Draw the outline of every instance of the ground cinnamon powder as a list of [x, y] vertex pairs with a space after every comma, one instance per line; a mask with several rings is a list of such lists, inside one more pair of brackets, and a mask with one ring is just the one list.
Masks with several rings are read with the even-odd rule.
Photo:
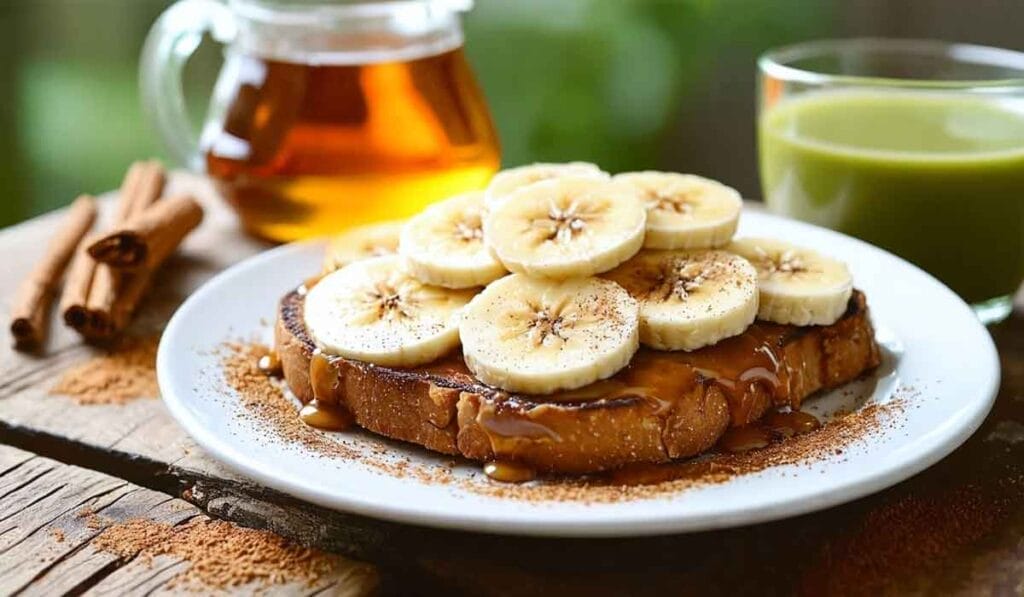
[[101, 354], [67, 370], [51, 390], [51, 394], [69, 396], [79, 404], [87, 405], [110, 404], [123, 404], [139, 398], [154, 398], [159, 396], [155, 370], [156, 355], [159, 335], [139, 337], [123, 337]]
[[299, 582], [311, 585], [334, 570], [337, 558], [314, 549], [298, 546], [277, 535], [268, 532], [240, 527], [227, 522], [202, 518], [194, 519], [177, 526], [144, 519], [134, 519], [110, 526], [93, 541], [92, 545], [97, 549], [126, 559], [138, 557], [150, 562], [157, 556], [165, 554], [187, 562], [191, 565], [172, 581], [172, 585], [225, 589], [251, 584], [266, 585]]
[[222, 368], [228, 386], [236, 392], [243, 406], [243, 417], [251, 424], [265, 426], [290, 445], [301, 446], [319, 454], [344, 458], [358, 458], [358, 453], [303, 423], [299, 417], [297, 405], [286, 397], [279, 381], [268, 376], [258, 365], [260, 358], [270, 353], [269, 348], [261, 344], [229, 343], [223, 346]]
[[976, 483], [948, 487], [938, 486], [889, 497], [844, 532], [825, 544], [815, 558], [810, 558], [798, 592], [809, 595], [833, 594], [854, 595], [898, 594], [912, 591], [913, 587], [898, 588], [901, 580], [920, 578], [925, 570], [946, 570], [949, 558], [1002, 528], [1024, 494], [1024, 484], [1015, 476], [986, 485]]

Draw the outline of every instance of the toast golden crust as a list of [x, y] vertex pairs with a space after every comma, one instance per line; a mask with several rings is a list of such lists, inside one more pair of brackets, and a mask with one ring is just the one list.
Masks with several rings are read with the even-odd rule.
[[657, 463], [695, 455], [712, 447], [730, 425], [739, 426], [757, 421], [769, 408], [786, 406], [796, 409], [810, 394], [842, 385], [878, 365], [879, 354], [863, 293], [855, 292], [845, 316], [830, 326], [794, 327], [758, 322], [739, 336], [691, 353], [661, 352], [641, 348], [629, 366], [609, 379], [576, 391], [536, 397], [509, 394], [481, 384], [468, 371], [458, 350], [430, 365], [408, 369], [387, 368], [337, 357], [314, 356], [315, 346], [304, 326], [302, 294], [292, 291], [281, 300], [274, 339], [288, 386], [301, 401], [336, 402], [348, 410], [358, 425], [385, 436], [415, 443], [434, 451], [479, 460], [512, 460], [542, 471], [566, 473], [596, 472], [638, 462]]

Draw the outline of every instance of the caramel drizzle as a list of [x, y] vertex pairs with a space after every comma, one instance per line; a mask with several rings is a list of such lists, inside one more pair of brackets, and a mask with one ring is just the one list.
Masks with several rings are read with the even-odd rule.
[[314, 351], [310, 362], [309, 377], [314, 399], [303, 407], [300, 412], [300, 418], [310, 426], [329, 431], [337, 431], [346, 429], [354, 425], [354, 417], [346, 406], [338, 372], [332, 363], [329, 357], [318, 349]]
[[[785, 330], [780, 326], [757, 324], [739, 336], [724, 340], [714, 346], [689, 353], [668, 353], [642, 349], [629, 366], [608, 380], [597, 382], [579, 390], [564, 392], [531, 400], [527, 397], [505, 396], [497, 408], [483, 404], [476, 420], [488, 437], [499, 469], [514, 462], [511, 457], [520, 451], [524, 442], [560, 442], [563, 438], [554, 430], [530, 416], [532, 403], [581, 404], [590, 402], [634, 399], [644, 401], [655, 416], [668, 416], [677, 401], [700, 384], [712, 384], [721, 389], [728, 401], [734, 424], [755, 419], [765, 405], [752, 404], [744, 399], [754, 394], [753, 386], [766, 387], [773, 402], [767, 406], [777, 406], [790, 395], [790, 373], [783, 363], [781, 351]], [[353, 423], [353, 417], [345, 406], [343, 389], [331, 358], [316, 349], [310, 363], [310, 379], [315, 399], [304, 408], [301, 417], [311, 426], [332, 430], [344, 429]], [[762, 425], [733, 428], [720, 441], [721, 450], [752, 449], [815, 426], [802, 419], [802, 425], [780, 425], [778, 415], [768, 415]], [[465, 373], [462, 359], [454, 359], [444, 370], [452, 374]], [[783, 413], [791, 418], [802, 417], [803, 413]], [[499, 472], [490, 477], [504, 476]]]
[[[513, 456], [523, 442], [548, 441], [562, 441], [557, 432], [531, 417], [530, 403], [551, 403], [568, 405], [635, 398], [644, 401], [656, 416], [667, 417], [677, 401], [700, 384], [712, 384], [720, 389], [728, 401], [733, 425], [742, 425], [757, 419], [764, 410], [781, 405], [790, 395], [790, 371], [784, 366], [781, 351], [783, 328], [761, 325], [750, 328], [742, 335], [727, 339], [711, 347], [689, 353], [666, 353], [644, 349], [638, 352], [630, 365], [608, 380], [597, 382], [579, 390], [563, 392], [530, 400], [517, 400], [517, 396], [506, 396], [501, 403], [509, 408], [483, 407], [476, 420], [489, 438], [493, 452], [498, 458]], [[758, 385], [768, 390], [768, 403], [756, 389]]]

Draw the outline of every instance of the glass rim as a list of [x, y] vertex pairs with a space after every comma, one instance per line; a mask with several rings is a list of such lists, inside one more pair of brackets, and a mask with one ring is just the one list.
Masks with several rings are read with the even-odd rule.
[[[784, 81], [822, 85], [831, 83], [850, 85], [904, 87], [935, 89], [992, 91], [997, 90], [1024, 89], [1024, 52], [989, 46], [924, 39], [874, 38], [857, 38], [831, 39], [808, 41], [769, 50], [758, 57], [757, 64], [761, 72]], [[944, 59], [949, 61], [1001, 67], [1019, 71], [1021, 76], [996, 79], [971, 79], [947, 80], [822, 73], [793, 66], [787, 63], [810, 57], [834, 54], [842, 51], [878, 51], [901, 52]]]
[[326, 19], [334, 20], [343, 19], [370, 19], [391, 17], [401, 13], [416, 10], [436, 11], [436, 14], [455, 14], [471, 11], [475, 0], [356, 0], [352, 1], [308, 0], [226, 0], [229, 7], [238, 15], [249, 20], [277, 24], [296, 25], [321, 23]]

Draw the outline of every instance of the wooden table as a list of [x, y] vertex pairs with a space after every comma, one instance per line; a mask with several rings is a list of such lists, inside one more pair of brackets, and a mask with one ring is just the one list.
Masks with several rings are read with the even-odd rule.
[[[296, 541], [350, 557], [345, 568], [313, 589], [359, 594], [373, 587], [356, 560], [373, 563], [384, 593], [527, 594], [821, 594], [933, 593], [1005, 594], [1024, 593], [1024, 305], [1009, 320], [991, 329], [1001, 354], [1003, 378], [997, 405], [981, 429], [950, 457], [915, 478], [864, 500], [793, 519], [720, 532], [628, 540], [548, 540], [491, 536], [400, 525], [323, 509], [239, 478], [206, 456], [174, 423], [159, 400], [137, 400], [124, 405], [81, 406], [48, 392], [59, 372], [94, 352], [55, 322], [47, 346], [37, 356], [13, 352], [6, 328], [0, 341], [0, 444], [0, 507], [0, 594], [102, 591], [142, 593], [165, 586], [166, 578], [136, 563], [101, 557], [88, 546], [94, 534], [81, 532], [68, 517], [70, 504], [110, 501], [123, 492], [137, 497], [118, 516], [211, 516], [278, 533]], [[178, 174], [171, 185], [197, 193], [207, 206], [207, 219], [172, 262], [136, 324], [141, 329], [159, 329], [189, 291], [225, 267], [267, 247], [243, 234], [203, 180]], [[14, 286], [34, 261], [58, 215], [50, 214], [0, 232], [1, 278], [0, 301], [6, 313]], [[48, 537], [60, 525], [72, 539], [56, 547]], [[309, 591], [302, 586], [281, 586], [277, 591]], [[180, 503], [183, 509], [167, 514], [168, 502]], [[971, 367], [971, 355], [964, 354], [963, 367]]]

